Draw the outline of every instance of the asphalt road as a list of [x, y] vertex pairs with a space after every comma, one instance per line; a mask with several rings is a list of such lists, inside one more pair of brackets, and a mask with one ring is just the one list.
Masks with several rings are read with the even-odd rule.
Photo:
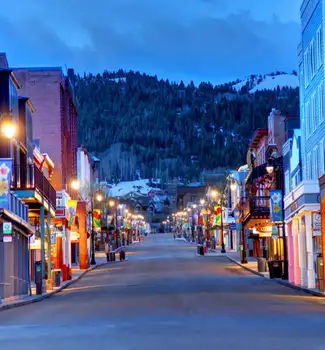
[[325, 299], [313, 297], [251, 274], [233, 264], [224, 257], [199, 257], [195, 255], [195, 248], [183, 242], [174, 241], [170, 235], [153, 235], [144, 242], [129, 249], [128, 261], [103, 266], [90, 273], [77, 283], [56, 296], [41, 302], [10, 310], [0, 312], [0, 350], [64, 349], [75, 350], [120, 349], [124, 350], [133, 349], [196, 349], [200, 350], [215, 349], [270, 349], [274, 350], [325, 349]]

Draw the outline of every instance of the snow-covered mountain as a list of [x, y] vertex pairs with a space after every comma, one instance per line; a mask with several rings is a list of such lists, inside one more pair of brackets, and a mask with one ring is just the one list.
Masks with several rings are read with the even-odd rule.
[[233, 87], [236, 91], [240, 91], [242, 88], [246, 88], [249, 93], [254, 93], [258, 91], [267, 90], [274, 90], [278, 87], [282, 88], [287, 87], [295, 88], [299, 87], [299, 82], [298, 78], [296, 74], [280, 73], [271, 73], [273, 74], [259, 75], [253, 75], [246, 79], [234, 84]]
[[151, 181], [148, 179], [142, 179], [140, 180], [119, 182], [118, 184], [112, 185], [109, 191], [109, 195], [113, 197], [124, 197], [129, 195], [133, 193], [139, 195], [148, 196], [150, 192], [161, 191], [155, 187], [153, 186], [158, 184], [158, 181]]

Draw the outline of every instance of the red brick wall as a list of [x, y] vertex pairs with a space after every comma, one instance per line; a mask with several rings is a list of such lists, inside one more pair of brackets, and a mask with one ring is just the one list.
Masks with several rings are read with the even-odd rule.
[[[39, 139], [41, 152], [49, 154], [55, 165], [54, 173], [51, 182], [56, 190], [69, 189], [69, 185], [72, 179], [76, 177], [77, 171], [76, 160], [77, 140], [76, 130], [77, 116], [73, 104], [69, 89], [69, 85], [60, 68], [55, 69], [15, 69], [15, 74], [22, 87], [20, 94], [31, 98], [31, 100], [36, 110], [33, 114], [33, 139]], [[75, 111], [73, 116], [71, 110]]]

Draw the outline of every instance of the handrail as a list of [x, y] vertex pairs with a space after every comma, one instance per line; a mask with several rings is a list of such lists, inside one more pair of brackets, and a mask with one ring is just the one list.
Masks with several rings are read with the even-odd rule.
[[49, 181], [39, 169], [34, 165], [29, 165], [25, 166], [13, 166], [13, 174], [12, 189], [37, 189], [44, 198], [49, 201], [50, 204], [55, 210], [56, 206], [56, 192], [52, 185], [51, 185]]

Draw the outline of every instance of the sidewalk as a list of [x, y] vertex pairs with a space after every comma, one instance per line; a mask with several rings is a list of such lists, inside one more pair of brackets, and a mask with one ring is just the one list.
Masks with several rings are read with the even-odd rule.
[[[86, 270], [81, 270], [77, 267], [72, 268], [72, 280], [63, 281], [59, 287], [53, 287], [53, 290], [47, 292], [40, 295], [35, 295], [35, 288], [32, 288], [33, 296], [26, 296], [15, 298], [8, 300], [7, 299], [0, 304], [0, 311], [17, 307], [33, 303], [38, 302], [58, 293], [72, 284], [76, 282], [81, 279], [84, 275], [102, 265], [107, 264], [105, 252], [96, 252], [96, 265], [92, 265]], [[118, 252], [120, 248], [115, 251]]]
[[302, 291], [306, 293], [314, 295], [314, 296], [325, 297], [325, 294], [321, 292], [317, 289], [311, 289], [304, 287], [298, 286], [285, 280], [279, 279], [280, 278], [271, 279], [268, 272], [260, 272], [258, 271], [257, 262], [256, 258], [252, 257], [247, 257], [247, 264], [242, 264], [240, 260], [240, 256], [238, 252], [234, 251], [229, 251], [225, 254], [218, 253], [220, 254], [218, 255], [223, 255], [233, 262], [252, 273], [265, 278], [276, 283], [283, 285], [287, 287]]
[[269, 272], [258, 272], [257, 259], [254, 257], [247, 257], [247, 264], [242, 264], [240, 260], [240, 256], [239, 252], [233, 250], [229, 250], [225, 253], [221, 253], [219, 246], [216, 250], [211, 249], [203, 256], [196, 253], [197, 256], [206, 257], [222, 257], [222, 256], [227, 258], [234, 263], [240, 266], [250, 272], [264, 278], [287, 287], [302, 291], [306, 293], [321, 297], [325, 297], [325, 293], [320, 292], [318, 289], [312, 289], [304, 287], [298, 286], [285, 280], [277, 278], [271, 279], [269, 276]]

